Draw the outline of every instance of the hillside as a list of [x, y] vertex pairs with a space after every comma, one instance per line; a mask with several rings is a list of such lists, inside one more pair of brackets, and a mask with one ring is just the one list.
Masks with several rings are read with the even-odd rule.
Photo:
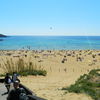
[[0, 37], [8, 37], [6, 35], [0, 34]]

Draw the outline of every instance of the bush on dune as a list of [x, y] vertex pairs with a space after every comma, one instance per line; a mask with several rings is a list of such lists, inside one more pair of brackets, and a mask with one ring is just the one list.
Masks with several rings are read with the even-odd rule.
[[79, 76], [81, 77], [74, 83], [76, 84], [74, 84], [69, 87], [63, 88], [63, 90], [67, 90], [69, 92], [80, 93], [84, 93], [91, 96], [94, 100], [100, 100], [100, 69], [98, 69], [94, 70], [96, 69], [92, 70], [88, 73], [90, 74], [84, 74], [83, 76]]

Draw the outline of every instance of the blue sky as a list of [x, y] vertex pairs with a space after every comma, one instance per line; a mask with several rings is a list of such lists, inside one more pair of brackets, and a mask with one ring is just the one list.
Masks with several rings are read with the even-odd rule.
[[0, 33], [8, 35], [87, 35], [100, 35], [100, 0], [0, 0]]

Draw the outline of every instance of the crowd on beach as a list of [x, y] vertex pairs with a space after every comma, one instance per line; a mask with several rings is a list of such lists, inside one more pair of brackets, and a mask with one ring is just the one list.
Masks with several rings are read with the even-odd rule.
[[[74, 94], [70, 96], [69, 92], [67, 95], [62, 96], [63, 91], [58, 91], [59, 88], [65, 87], [70, 85], [74, 83], [80, 76], [80, 75], [87, 74], [90, 70], [100, 68], [100, 50], [41, 50], [23, 51], [25, 50], [17, 51], [12, 50], [14, 51], [0, 51], [0, 59], [1, 63], [3, 58], [4, 59], [3, 61], [7, 62], [5, 58], [10, 59], [14, 59], [12, 60], [16, 62], [16, 61], [21, 58], [26, 61], [27, 61], [26, 64], [29, 61], [33, 61], [37, 66], [41, 65], [47, 72], [48, 73], [46, 77], [39, 77], [41, 76], [36, 77], [32, 76], [24, 77], [20, 77], [21, 83], [26, 86], [33, 91], [39, 96], [45, 98], [46, 98], [49, 100], [53, 99], [55, 100], [59, 100], [64, 99], [66, 100], [70, 98], [70, 100], [76, 99], [74, 98], [78, 98], [82, 97], [80, 95], [78, 96], [74, 95]], [[12, 83], [12, 81], [10, 85], [14, 84]], [[11, 78], [12, 80], [12, 75]], [[19, 78], [18, 75], [17, 77]], [[33, 84], [34, 82], [34, 86]], [[84, 95], [83, 97], [85, 97]]]

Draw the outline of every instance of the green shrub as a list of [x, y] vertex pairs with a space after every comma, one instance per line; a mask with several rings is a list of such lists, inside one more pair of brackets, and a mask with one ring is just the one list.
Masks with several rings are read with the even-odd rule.
[[[74, 83], [76, 84], [74, 84], [69, 87], [63, 88], [63, 90], [67, 90], [68, 92], [81, 93], [85, 93], [89, 95], [95, 100], [100, 100], [100, 73], [97, 72], [100, 71], [100, 69], [95, 69], [97, 70], [92, 70], [88, 73], [90, 74], [84, 74], [83, 76], [79, 76], [81, 77]], [[96, 81], [90, 81], [93, 80], [94, 76], [95, 77], [98, 79], [98, 83], [96, 79]]]

